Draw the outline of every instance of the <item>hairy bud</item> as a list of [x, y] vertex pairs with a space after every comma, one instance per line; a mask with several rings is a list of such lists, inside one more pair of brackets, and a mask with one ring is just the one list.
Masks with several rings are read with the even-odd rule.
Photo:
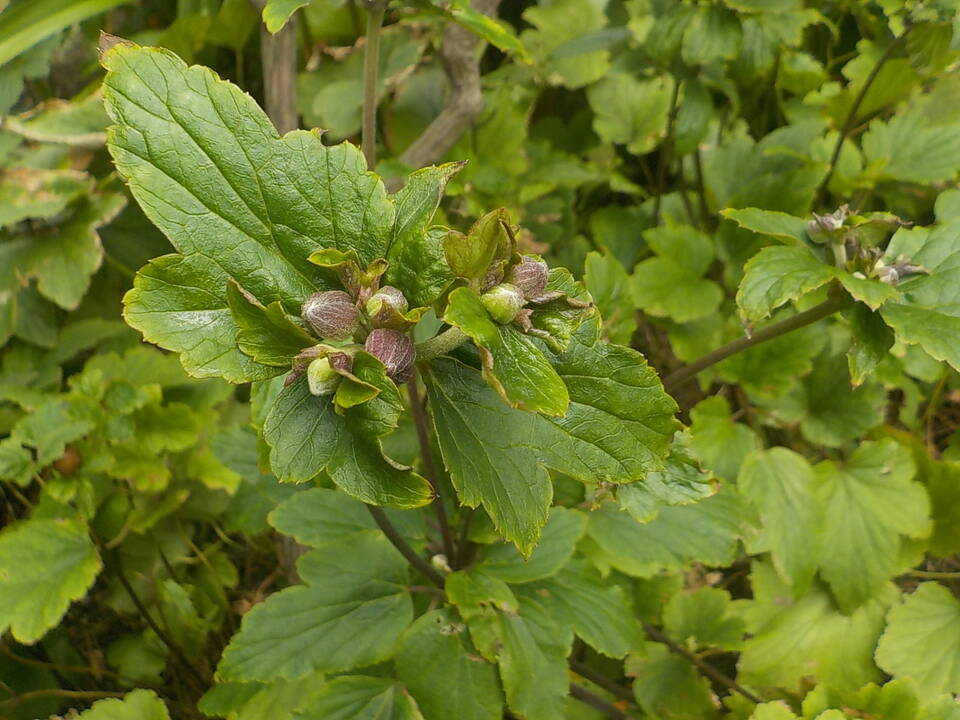
[[336, 389], [341, 381], [342, 377], [332, 366], [329, 357], [321, 357], [312, 361], [308, 367], [306, 373], [309, 390], [314, 396], [323, 396], [333, 393]]
[[364, 348], [367, 352], [376, 357], [385, 365], [388, 376], [398, 383], [406, 380], [411, 376], [416, 354], [414, 345], [408, 336], [396, 331], [388, 329], [373, 329], [366, 340]]
[[549, 271], [546, 262], [532, 257], [525, 256], [520, 263], [512, 267], [507, 274], [506, 282], [519, 288], [525, 298], [529, 299], [540, 296], [544, 291], [547, 284]]
[[353, 299], [345, 292], [339, 289], [311, 294], [304, 303], [302, 309], [302, 317], [321, 338], [342, 339], [349, 337], [358, 329], [360, 317]]
[[392, 286], [384, 286], [375, 293], [366, 301], [365, 308], [368, 315], [375, 320], [382, 314], [388, 317], [395, 313], [400, 314], [405, 313], [408, 308], [408, 302], [400, 290]]
[[524, 305], [524, 297], [522, 291], [515, 285], [508, 283], [502, 283], [492, 288], [481, 296], [481, 302], [493, 319], [502, 324], [508, 324], [514, 320]]

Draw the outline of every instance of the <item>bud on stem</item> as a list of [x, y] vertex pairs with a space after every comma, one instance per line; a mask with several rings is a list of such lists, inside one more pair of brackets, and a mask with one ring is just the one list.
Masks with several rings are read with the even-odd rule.
[[304, 303], [302, 309], [302, 317], [320, 338], [343, 339], [350, 337], [359, 327], [360, 316], [354, 301], [346, 292], [339, 290], [333, 290], [311, 294]]
[[408, 336], [396, 331], [388, 329], [375, 329], [370, 332], [363, 349], [383, 362], [389, 377], [398, 383], [406, 381], [411, 376], [416, 354], [415, 346]]
[[481, 296], [481, 302], [493, 319], [502, 324], [507, 324], [513, 321], [517, 316], [524, 304], [524, 296], [521, 290], [515, 285], [508, 283], [503, 283], [493, 287]]

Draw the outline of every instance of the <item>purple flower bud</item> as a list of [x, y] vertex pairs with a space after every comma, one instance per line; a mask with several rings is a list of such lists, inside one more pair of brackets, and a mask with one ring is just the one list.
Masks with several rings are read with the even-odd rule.
[[481, 296], [481, 302], [493, 319], [502, 324], [508, 324], [514, 320], [524, 305], [524, 296], [520, 289], [515, 285], [507, 283], [502, 283], [492, 288]]
[[408, 303], [402, 292], [398, 289], [392, 286], [385, 286], [380, 289], [367, 300], [365, 307], [368, 315], [372, 318], [376, 319], [382, 312], [389, 317], [392, 313], [397, 313], [401, 314], [406, 312], [408, 308]]
[[342, 339], [349, 337], [355, 332], [358, 327], [360, 318], [359, 313], [353, 299], [346, 292], [338, 290], [313, 293], [304, 303], [302, 309], [302, 317], [321, 338]]
[[416, 354], [414, 344], [408, 336], [396, 331], [388, 329], [373, 329], [366, 340], [364, 348], [367, 352], [376, 357], [385, 365], [388, 376], [396, 382], [403, 382], [411, 376]]
[[506, 282], [518, 287], [526, 299], [537, 297], [543, 293], [547, 284], [549, 271], [546, 262], [529, 256], [524, 256], [519, 264], [512, 267], [507, 274]]

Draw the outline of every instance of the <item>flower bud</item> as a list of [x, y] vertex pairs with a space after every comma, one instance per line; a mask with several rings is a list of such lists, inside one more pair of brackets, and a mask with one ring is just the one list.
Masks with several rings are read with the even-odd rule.
[[359, 313], [353, 300], [346, 292], [338, 290], [313, 293], [304, 303], [302, 309], [302, 317], [321, 338], [343, 339], [351, 336], [358, 327], [360, 318]]
[[410, 338], [402, 333], [388, 329], [373, 329], [366, 340], [364, 348], [367, 352], [376, 357], [385, 365], [388, 376], [396, 382], [403, 382], [410, 377], [415, 359], [415, 347]]
[[517, 316], [524, 304], [524, 295], [518, 287], [509, 283], [502, 283], [492, 288], [481, 296], [481, 302], [493, 319], [502, 324], [507, 324], [513, 321]]
[[341, 381], [342, 377], [332, 366], [328, 357], [321, 357], [312, 361], [308, 367], [306, 373], [309, 390], [314, 396], [323, 396], [333, 393], [336, 389]]
[[400, 290], [392, 286], [385, 286], [380, 289], [371, 297], [367, 301], [365, 307], [368, 315], [372, 318], [376, 318], [382, 311], [387, 310], [386, 314], [391, 314], [390, 311], [401, 314], [406, 312], [408, 308], [408, 302]]
[[549, 271], [546, 262], [532, 257], [524, 256], [519, 264], [512, 267], [507, 274], [506, 282], [518, 287], [526, 299], [540, 296], [544, 291], [547, 284]]

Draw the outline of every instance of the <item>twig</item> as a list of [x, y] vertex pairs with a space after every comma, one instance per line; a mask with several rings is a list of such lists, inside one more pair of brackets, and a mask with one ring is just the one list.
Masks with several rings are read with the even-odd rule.
[[366, 506], [377, 524], [393, 545], [411, 565], [425, 576], [438, 587], [443, 588], [445, 584], [445, 578], [423, 558], [415, 552], [411, 546], [405, 541], [389, 520], [382, 508], [372, 505]]
[[0, 653], [14, 661], [25, 665], [47, 669], [56, 670], [61, 672], [87, 674], [96, 676], [103, 675], [113, 677], [119, 677], [118, 674], [106, 668], [98, 669], [86, 666], [61, 665], [25, 657], [16, 654], [4, 643], [0, 640]]
[[710, 213], [707, 201], [701, 152], [698, 147], [693, 154], [700, 211], [702, 224], [707, 231], [711, 232], [716, 229], [716, 220]]
[[762, 699], [719, 670], [703, 661], [703, 660], [683, 646], [677, 643], [664, 633], [654, 626], [647, 623], [643, 623], [644, 630], [650, 638], [665, 645], [673, 652], [684, 658], [696, 666], [700, 672], [714, 681], [738, 693], [748, 700], [756, 704], [763, 703]]
[[618, 684], [614, 681], [586, 664], [576, 660], [570, 659], [568, 662], [571, 668], [574, 672], [605, 690], [616, 696], [634, 703], [635, 699], [631, 689]]
[[464, 568], [468, 560], [468, 553], [470, 545], [469, 536], [470, 526], [476, 509], [468, 507], [464, 511], [457, 546], [457, 554], [453, 564], [453, 569], [458, 570]]
[[871, 71], [853, 102], [842, 127], [838, 138], [831, 155], [827, 172], [817, 188], [814, 198], [814, 207], [818, 206], [823, 202], [825, 192], [834, 172], [844, 144], [854, 127], [859, 109], [872, 85], [878, 76], [881, 69], [909, 34], [913, 26], [908, 24], [901, 34], [892, 40]]
[[456, 327], [452, 327], [434, 337], [421, 343], [416, 346], [416, 355], [417, 361], [423, 363], [450, 352], [458, 347], [470, 338], [463, 331]]
[[632, 716], [622, 710], [613, 704], [588, 690], [582, 686], [571, 682], [569, 694], [576, 699], [585, 704], [603, 713], [609, 717], [618, 720], [630, 719]]
[[0, 704], [13, 707], [27, 701], [35, 698], [53, 696], [71, 699], [88, 700], [123, 697], [126, 693], [113, 691], [78, 691], [55, 688], [25, 692], [18, 694], [4, 701]]
[[700, 372], [737, 353], [800, 328], [807, 326], [833, 314], [849, 305], [852, 301], [846, 296], [830, 297], [822, 303], [794, 316], [756, 331], [751, 336], [739, 338], [703, 356], [697, 360], [676, 370], [664, 379], [664, 386], [669, 392], [673, 392], [680, 386], [694, 377]]
[[[451, 22], [444, 32], [439, 51], [439, 56], [447, 77], [450, 93], [446, 104], [441, 112], [422, 133], [399, 157], [400, 161], [409, 167], [418, 168], [441, 160], [481, 112], [484, 106], [479, 65], [478, 50], [479, 38], [468, 30]], [[473, 0], [471, 8], [489, 16], [494, 14], [500, 0]]]
[[911, 570], [906, 575], [926, 579], [943, 580], [960, 579], [960, 572], [948, 571], [937, 571]]
[[417, 375], [415, 371], [407, 384], [414, 421], [424, 467], [424, 475], [432, 487], [435, 496], [434, 503], [437, 519], [442, 539], [444, 553], [450, 563], [456, 563], [455, 549], [452, 532], [447, 517], [444, 499], [433, 455], [429, 437], [428, 423], [417, 383]]
[[377, 104], [377, 85], [379, 65], [380, 33], [386, 5], [385, 0], [366, 0], [367, 18], [366, 43], [364, 53], [364, 71], [363, 104], [361, 147], [369, 170], [373, 170], [376, 162], [376, 126]]
[[681, 85], [680, 80], [675, 79], [670, 102], [666, 134], [661, 147], [657, 171], [657, 183], [654, 210], [654, 227], [659, 225], [662, 200], [665, 189], [667, 167], [671, 160], [671, 155], [674, 127], [679, 107], [679, 93]]

